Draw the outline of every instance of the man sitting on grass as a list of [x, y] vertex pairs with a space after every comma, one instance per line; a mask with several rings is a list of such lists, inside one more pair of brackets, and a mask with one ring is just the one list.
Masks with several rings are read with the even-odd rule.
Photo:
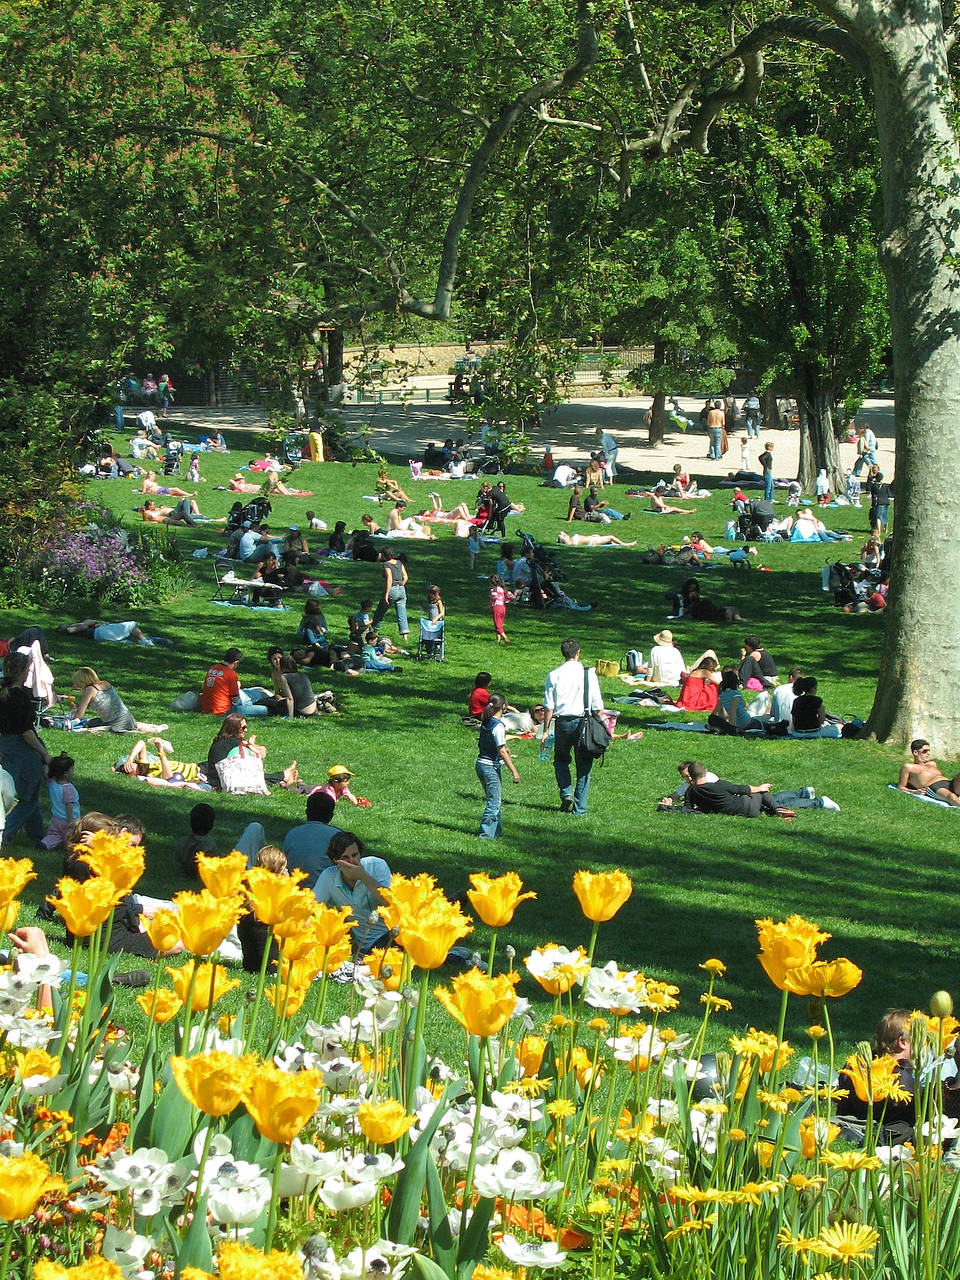
[[684, 798], [684, 807], [704, 813], [736, 816], [757, 817], [762, 813], [783, 818], [794, 818], [796, 809], [815, 808], [839, 810], [839, 806], [828, 797], [816, 797], [812, 787], [772, 793], [769, 782], [753, 786], [746, 784], [735, 784], [722, 779], [712, 782], [706, 780], [707, 769], [700, 761], [693, 761], [687, 769], [688, 786]]
[[899, 774], [898, 785], [899, 789], [931, 798], [953, 806], [960, 806], [960, 773], [950, 782], [944, 777], [940, 768], [931, 758], [931, 747], [926, 739], [915, 739], [910, 745], [913, 761], [902, 766]]

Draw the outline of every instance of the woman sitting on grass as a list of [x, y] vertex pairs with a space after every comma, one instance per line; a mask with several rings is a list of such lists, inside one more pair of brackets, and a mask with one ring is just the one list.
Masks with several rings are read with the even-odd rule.
[[718, 704], [718, 688], [722, 679], [718, 661], [715, 656], [704, 656], [695, 668], [681, 676], [681, 692], [675, 703], [686, 710], [714, 712]]
[[85, 666], [77, 669], [71, 679], [71, 689], [81, 696], [71, 715], [80, 720], [90, 711], [91, 719], [87, 724], [88, 729], [108, 730], [115, 733], [134, 732], [160, 732], [166, 727], [137, 722], [110, 681], [102, 680], [93, 668]]
[[718, 720], [731, 727], [738, 734], [750, 729], [761, 729], [765, 727], [765, 720], [750, 715], [739, 686], [739, 676], [736, 668], [731, 665], [723, 669], [719, 689], [717, 711], [711, 715], [710, 720]]

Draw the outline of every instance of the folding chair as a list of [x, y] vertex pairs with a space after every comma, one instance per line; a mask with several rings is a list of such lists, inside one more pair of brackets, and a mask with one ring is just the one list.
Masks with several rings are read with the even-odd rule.
[[419, 632], [417, 656], [418, 662], [425, 657], [431, 657], [436, 661], [443, 662], [445, 655], [444, 618], [433, 621], [421, 617], [419, 621]]
[[225, 567], [214, 559], [214, 571], [216, 587], [216, 593], [212, 600], [232, 604], [245, 604], [244, 593], [249, 585], [246, 581], [236, 578], [232, 567]]

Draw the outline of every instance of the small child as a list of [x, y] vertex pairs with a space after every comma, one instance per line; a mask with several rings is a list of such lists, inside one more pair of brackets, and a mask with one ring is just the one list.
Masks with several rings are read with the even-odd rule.
[[478, 526], [472, 525], [468, 534], [467, 544], [469, 569], [474, 571], [477, 567], [480, 551], [480, 536]]
[[473, 689], [468, 702], [468, 712], [469, 716], [479, 719], [490, 698], [489, 686], [492, 682], [492, 676], [490, 672], [482, 671], [476, 675]]
[[375, 628], [371, 627], [363, 634], [361, 646], [361, 656], [365, 670], [377, 672], [402, 672], [402, 668], [395, 666], [392, 660], [384, 655], [380, 647], [380, 637], [378, 632]]
[[749, 444], [749, 440], [747, 436], [741, 436], [741, 471], [750, 471], [750, 458], [748, 448]]
[[846, 496], [850, 504], [855, 507], [861, 508], [861, 482], [857, 476], [850, 472], [846, 478]]
[[325, 531], [327, 527], [326, 523], [316, 516], [315, 512], [308, 510], [305, 514], [309, 529], [316, 531]]
[[310, 794], [321, 792], [328, 795], [335, 803], [342, 798], [346, 798], [353, 806], [370, 807], [370, 801], [363, 797], [357, 797], [350, 791], [349, 781], [354, 775], [344, 765], [335, 765], [328, 770], [328, 784], [314, 789]]
[[445, 607], [441, 595], [439, 586], [434, 584], [430, 586], [428, 593], [427, 607], [428, 621], [435, 622], [442, 620], [445, 616]]
[[788, 484], [787, 503], [788, 506], [798, 507], [802, 493], [802, 487], [797, 480], [793, 480]]
[[188, 880], [195, 881], [199, 878], [196, 859], [199, 852], [214, 857], [221, 855], [216, 841], [210, 833], [215, 823], [215, 811], [208, 803], [199, 803], [191, 809], [189, 816], [190, 834], [179, 837], [173, 846], [173, 856], [178, 869]]
[[815, 491], [818, 507], [824, 507], [829, 506], [830, 501], [829, 484], [829, 479], [825, 468], [821, 468], [815, 480]]
[[507, 589], [502, 577], [495, 573], [490, 579], [490, 598], [492, 614], [495, 628], [497, 643], [510, 643], [504, 632], [504, 627], [506, 604], [514, 599], [513, 593]]
[[191, 458], [189, 469], [189, 481], [193, 484], [198, 484], [201, 482], [199, 458], [199, 454], [194, 453]]
[[351, 639], [355, 638], [360, 639], [370, 626], [372, 619], [371, 611], [374, 603], [369, 599], [361, 600], [360, 609], [349, 618], [349, 626]]
[[63, 754], [49, 762], [48, 770], [48, 790], [51, 806], [51, 818], [48, 830], [41, 842], [43, 847], [49, 849], [64, 847], [70, 830], [80, 815], [79, 796], [73, 784], [75, 761], [67, 755]]

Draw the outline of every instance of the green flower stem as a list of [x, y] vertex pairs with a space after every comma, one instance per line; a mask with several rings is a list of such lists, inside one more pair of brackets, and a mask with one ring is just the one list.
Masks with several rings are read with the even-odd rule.
[[408, 1056], [404, 1073], [404, 1104], [408, 1111], [410, 1100], [417, 1082], [414, 1078], [414, 1073], [419, 1047], [423, 1041], [423, 1031], [430, 973], [428, 970], [423, 970], [421, 974], [413, 1040], [411, 1044], [407, 1046]]
[[201, 1190], [203, 1174], [207, 1160], [215, 1126], [212, 1117], [206, 1116], [207, 1123], [205, 1137], [196, 1179], [196, 1189], [193, 1204], [194, 1209], [202, 1194]]
[[250, 1015], [249, 1022], [245, 1027], [244, 1036], [244, 1054], [252, 1049], [252, 1043], [258, 1021], [271, 949], [269, 943], [265, 946], [258, 977], [255, 998]]
[[477, 1057], [477, 1069], [475, 1083], [475, 1111], [470, 1153], [466, 1172], [461, 1211], [460, 1226], [458, 1236], [458, 1259], [463, 1248], [467, 1228], [469, 1211], [471, 1205], [477, 1148], [479, 1143], [484, 1076], [483, 1063], [487, 1037], [480, 1037], [480, 1051]]
[[279, 1179], [284, 1151], [283, 1146], [278, 1146], [274, 1162], [271, 1186], [271, 1195], [264, 1248], [265, 1254], [271, 1250], [276, 1226], [279, 1197]]
[[491, 936], [488, 955], [487, 970], [488, 977], [492, 977], [493, 973], [493, 966], [497, 943], [498, 931], [494, 928], [491, 932]]
[[780, 1048], [783, 1038], [787, 1008], [788, 992], [784, 989], [781, 994], [781, 1004], [779, 1016], [774, 1059], [769, 1087], [771, 1092], [776, 1092], [778, 1084], [780, 1069]]
[[10, 1254], [13, 1240], [14, 1224], [11, 1220], [7, 1225], [4, 1241], [2, 1256], [0, 1256], [0, 1280], [6, 1280], [8, 1270]]
[[184, 1022], [181, 1043], [181, 1053], [186, 1050], [189, 1044], [189, 1036], [192, 1020], [192, 1005], [198, 970], [198, 961], [194, 957], [190, 982], [188, 986], [187, 997], [184, 1003]]

